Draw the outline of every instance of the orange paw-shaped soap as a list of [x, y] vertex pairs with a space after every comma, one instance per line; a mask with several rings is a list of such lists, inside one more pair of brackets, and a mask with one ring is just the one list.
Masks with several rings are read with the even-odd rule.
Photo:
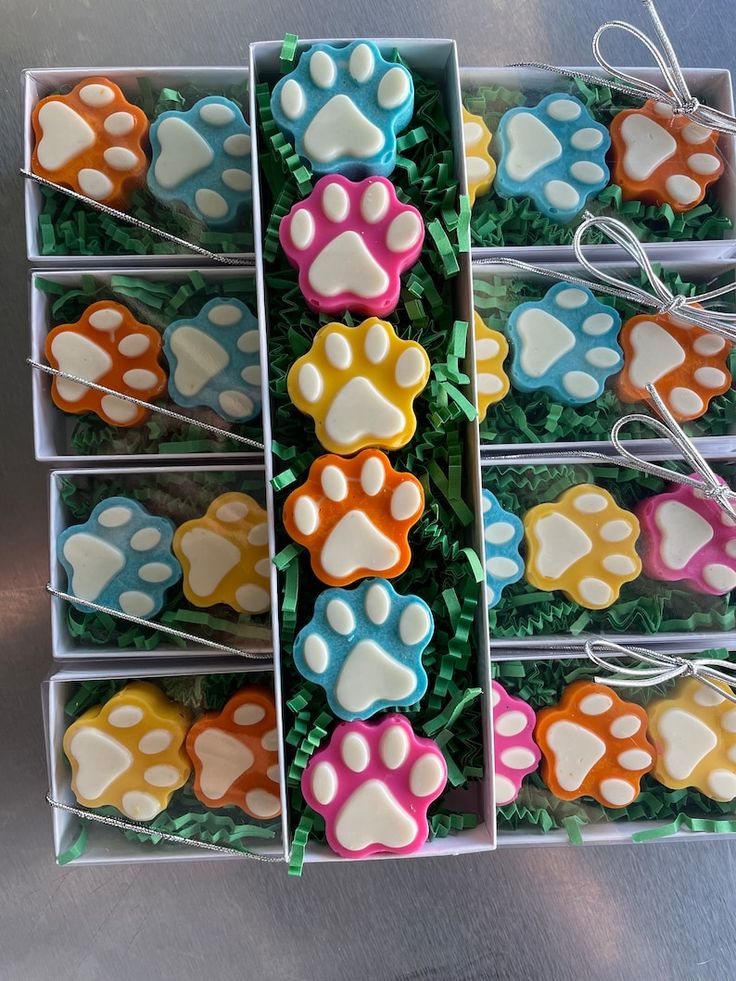
[[655, 751], [647, 739], [647, 714], [641, 706], [623, 700], [609, 687], [589, 681], [579, 681], [567, 686], [557, 706], [542, 709], [538, 714], [535, 739], [542, 753], [541, 776], [555, 796], [563, 800], [573, 800], [583, 796], [592, 797], [605, 807], [614, 808], [628, 806], [639, 794], [641, 777], [653, 768]]
[[251, 496], [238, 492], [229, 492], [215, 499], [201, 518], [192, 519], [177, 528], [173, 541], [173, 549], [183, 568], [183, 590], [188, 600], [197, 607], [207, 607], [224, 602], [239, 613], [260, 614], [270, 609], [268, 538], [267, 513]]
[[612, 146], [612, 183], [621, 187], [624, 200], [632, 199], [658, 205], [667, 204], [677, 212], [687, 211], [701, 202], [709, 185], [718, 179], [724, 171], [724, 163], [717, 150], [718, 134], [683, 116], [675, 116], [667, 104], [649, 99], [642, 108], [623, 110], [613, 120], [610, 127]]
[[686, 421], [701, 417], [707, 410], [711, 399], [727, 391], [732, 383], [728, 362], [731, 346], [725, 339], [705, 329], [687, 324], [665, 314], [635, 316], [625, 323], [618, 338], [624, 351], [624, 366], [616, 381], [619, 397], [624, 402], [652, 402], [645, 385], [655, 384], [657, 391], [676, 419]]
[[[647, 707], [649, 722], [649, 735], [657, 750], [657, 758], [653, 775], [661, 784], [674, 789], [693, 787], [709, 798], [721, 801], [729, 801], [736, 797], [736, 705], [694, 678], [680, 680], [668, 696], [652, 701]], [[725, 683], [718, 687], [729, 690]]]
[[588, 609], [605, 609], [616, 600], [623, 584], [636, 578], [641, 572], [641, 562], [635, 547], [639, 532], [639, 524], [635, 515], [619, 507], [609, 492], [591, 484], [582, 484], [570, 488], [555, 502], [536, 505], [524, 516], [525, 538], [527, 547], [526, 578], [531, 585], [546, 591], [561, 590], [573, 601]]
[[[154, 327], [138, 322], [125, 306], [111, 301], [100, 301], [89, 306], [77, 323], [59, 325], [47, 334], [45, 353], [50, 366], [146, 402], [155, 400], [166, 389], [167, 375], [159, 363], [162, 349], [161, 335]], [[127, 427], [139, 424], [150, 416], [150, 410], [58, 376], [53, 378], [51, 392], [54, 403], [62, 410], [76, 414], [93, 412], [109, 425]]]
[[174, 791], [185, 784], [191, 772], [190, 762], [184, 749], [184, 742], [191, 719], [189, 711], [183, 706], [168, 699], [157, 686], [147, 682], [135, 681], [128, 684], [105, 703], [88, 709], [64, 732], [63, 747], [72, 769], [71, 787], [76, 798], [83, 806], [94, 808], [111, 805], [133, 820], [149, 821], [167, 807]]
[[486, 417], [488, 407], [502, 400], [509, 391], [510, 383], [503, 366], [509, 350], [508, 342], [503, 334], [488, 327], [477, 312], [474, 312], [474, 328], [476, 359], [476, 380], [479, 421], [482, 422]]
[[490, 146], [492, 135], [482, 117], [471, 113], [463, 106], [462, 110], [466, 171], [470, 203], [472, 207], [477, 196], [487, 194], [491, 187], [496, 171], [496, 164], [490, 153]]
[[421, 516], [424, 506], [423, 486], [412, 474], [395, 472], [386, 456], [378, 450], [367, 450], [348, 460], [334, 455], [323, 455], [312, 463], [307, 481], [287, 498], [283, 511], [284, 527], [291, 538], [309, 550], [313, 572], [321, 582], [334, 586], [344, 586], [367, 576], [396, 577], [405, 571], [411, 559], [408, 532]]
[[144, 111], [129, 103], [118, 86], [104, 77], [93, 77], [80, 81], [68, 95], [51, 95], [38, 103], [32, 114], [35, 144], [32, 157], [32, 171], [46, 179], [118, 209], [125, 209], [133, 192], [144, 182], [148, 161], [142, 145], [150, 125]]
[[250, 686], [241, 689], [232, 696], [220, 712], [207, 713], [194, 724], [187, 735], [186, 748], [193, 764], [195, 773], [194, 792], [200, 801], [210, 807], [236, 806], [252, 817], [263, 821], [280, 815], [278, 744], [274, 698], [270, 692], [258, 686]]
[[292, 402], [300, 411], [314, 418], [317, 438], [323, 447], [331, 452], [348, 455], [370, 446], [396, 450], [410, 442], [416, 429], [413, 400], [425, 386], [429, 377], [430, 363], [424, 350], [417, 342], [401, 340], [390, 323], [371, 317], [354, 328], [333, 322], [321, 328], [315, 336], [310, 351], [295, 362], [288, 374], [288, 391]]

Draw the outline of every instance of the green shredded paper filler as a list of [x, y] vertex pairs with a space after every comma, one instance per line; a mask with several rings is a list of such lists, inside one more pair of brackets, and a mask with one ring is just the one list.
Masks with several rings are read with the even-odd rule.
[[[90, 304], [105, 300], [121, 303], [129, 309], [140, 323], [151, 325], [162, 334], [172, 322], [188, 317], [195, 317], [206, 303], [215, 298], [237, 298], [255, 312], [255, 279], [251, 276], [205, 278], [198, 270], [185, 270], [180, 280], [113, 274], [107, 282], [85, 273], [80, 285], [71, 288], [57, 281], [38, 276], [34, 279], [35, 287], [48, 296], [48, 329], [78, 321]], [[85, 456], [147, 454], [167, 454], [175, 456], [197, 453], [241, 453], [249, 451], [248, 445], [211, 434], [196, 424], [195, 419], [222, 430], [231, 431], [260, 443], [263, 438], [260, 418], [246, 424], [231, 424], [206, 406], [188, 409], [173, 403], [165, 392], [154, 403], [192, 419], [192, 425], [188, 425], [154, 412], [147, 421], [132, 427], [110, 426], [92, 412], [81, 415], [64, 414], [68, 433], [68, 447], [76, 454]], [[44, 396], [50, 399], [51, 380], [44, 375]]]
[[[58, 191], [40, 186], [42, 200], [38, 223], [40, 251], [43, 256], [165, 256], [175, 254], [190, 254], [189, 250], [154, 235], [144, 229], [106, 215]], [[132, 195], [127, 213], [142, 222], [213, 252], [242, 254], [253, 251], [252, 215], [249, 210], [243, 211], [242, 228], [228, 231], [209, 229], [187, 212], [156, 200], [145, 184]], [[188, 111], [199, 99], [212, 95], [224, 96], [238, 105], [247, 119], [248, 112], [248, 91], [246, 82], [229, 86], [214, 86], [204, 89], [192, 84], [181, 85], [177, 88], [157, 88], [149, 78], [142, 76], [137, 78], [138, 88], [127, 88], [124, 93], [129, 102], [142, 108], [151, 124], [165, 111]], [[73, 88], [73, 83], [47, 94], [65, 94]]]
[[[640, 842], [671, 835], [682, 829], [700, 832], [736, 832], [736, 816], [733, 802], [721, 802], [710, 799], [693, 788], [670, 789], [660, 784], [650, 773], [641, 780], [641, 792], [628, 807], [607, 809], [588, 797], [573, 801], [563, 801], [553, 796], [542, 780], [538, 771], [525, 778], [518, 799], [497, 809], [498, 832], [512, 842], [514, 833], [524, 832], [543, 835], [563, 829], [572, 844], [584, 841], [586, 826], [599, 826], [608, 822], [639, 823], [656, 822], [655, 826], [632, 832], [632, 840]], [[580, 679], [592, 679], [605, 673], [584, 658], [580, 659], [498, 661], [493, 663], [493, 675], [509, 693], [529, 703], [535, 711], [557, 704], [566, 686]], [[654, 698], [665, 696], [677, 683], [672, 681], [651, 688], [619, 690], [619, 696], [625, 700], [645, 705]], [[726, 650], [708, 650], [697, 657], [727, 659], [731, 656]]]
[[[469, 540], [473, 515], [466, 501], [464, 454], [465, 428], [476, 412], [461, 390], [469, 380], [462, 370], [468, 325], [453, 318], [453, 292], [459, 254], [467, 243], [467, 210], [459, 198], [449, 126], [437, 86], [414, 72], [415, 114], [399, 141], [398, 165], [391, 178], [400, 199], [420, 209], [428, 229], [420, 260], [403, 278], [399, 307], [389, 319], [401, 338], [421, 342], [433, 364], [430, 383], [414, 404], [419, 426], [412, 443], [390, 457], [395, 470], [412, 472], [422, 483], [426, 497], [425, 513], [410, 535], [412, 558], [408, 571], [394, 581], [399, 593], [416, 593], [432, 607], [436, 632], [422, 660], [430, 680], [427, 694], [417, 706], [401, 709], [419, 735], [431, 736], [440, 745], [448, 765], [448, 791], [430, 807], [430, 836], [439, 838], [477, 825], [475, 794], [463, 792], [483, 776], [481, 705], [476, 672], [477, 653], [474, 623], [483, 571], [476, 554], [462, 544]], [[257, 90], [259, 138], [265, 198], [266, 289], [269, 326], [269, 358], [277, 516], [288, 493], [305, 480], [310, 463], [325, 452], [316, 440], [312, 423], [299, 413], [287, 397], [286, 376], [296, 359], [307, 352], [319, 327], [335, 318], [319, 317], [307, 308], [297, 284], [297, 272], [287, 263], [278, 243], [278, 223], [290, 206], [312, 190], [312, 175], [276, 128], [270, 113], [270, 89], [265, 83]], [[280, 575], [283, 671], [287, 705], [286, 725], [287, 769], [292, 833], [290, 873], [299, 875], [308, 841], [325, 842], [323, 821], [305, 805], [300, 789], [300, 776], [313, 753], [326, 742], [336, 725], [321, 688], [304, 680], [295, 670], [291, 656], [295, 634], [311, 619], [315, 598], [325, 587], [312, 576], [307, 552], [289, 541], [281, 530], [277, 544]], [[283, 66], [288, 69], [293, 58], [292, 42], [287, 39]], [[343, 321], [350, 325], [363, 320], [347, 316]]]
[[[203, 515], [212, 501], [221, 494], [231, 491], [245, 492], [263, 504], [264, 490], [260, 474], [230, 471], [194, 472], [186, 473], [125, 474], [110, 476], [79, 473], [71, 477], [58, 477], [59, 493], [68, 513], [68, 525], [86, 522], [97, 503], [111, 496], [126, 496], [139, 502], [152, 514], [172, 520], [176, 526]], [[237, 613], [224, 603], [202, 609], [194, 606], [184, 597], [180, 582], [167, 591], [165, 603], [156, 619], [163, 625], [226, 645], [248, 649], [249, 645], [259, 644], [258, 649], [267, 649], [271, 642], [270, 618], [267, 614], [251, 616]], [[96, 611], [82, 612], [65, 603], [65, 622], [72, 643], [81, 646], [118, 647], [123, 654], [126, 650], [153, 652], [161, 646], [185, 649], [188, 645], [184, 640], [149, 627], [144, 627]]]
[[[506, 639], [569, 634], [573, 639], [583, 634], [655, 634], [669, 632], [689, 633], [693, 631], [730, 631], [736, 629], [736, 603], [732, 594], [721, 596], [699, 594], [677, 583], [658, 582], [643, 575], [622, 587], [619, 599], [608, 608], [601, 610], [585, 609], [558, 592], [539, 591], [523, 579], [505, 589], [499, 603], [488, 612], [492, 643]], [[542, 466], [490, 466], [483, 469], [483, 484], [496, 496], [503, 507], [522, 519], [528, 510], [537, 504], [556, 500], [568, 487], [590, 482], [610, 492], [617, 503], [626, 510], [634, 510], [636, 504], [667, 489], [669, 484], [659, 477], [612, 465], [554, 464]], [[713, 469], [733, 485], [735, 468], [733, 464], [713, 464]], [[666, 462], [662, 464], [673, 470], [687, 471], [683, 463]]]
[[[195, 840], [239, 850], [246, 854], [258, 851], [257, 842], [261, 840], [279, 841], [281, 832], [281, 820], [259, 821], [251, 818], [237, 807], [229, 806], [213, 809], [207, 807], [198, 800], [193, 791], [193, 773], [186, 785], [173, 793], [169, 806], [145, 826], [152, 830], [179, 837], [184, 841]], [[271, 689], [273, 681], [271, 672], [175, 676], [141, 680], [153, 681], [160, 686], [168, 697], [188, 707], [193, 715], [193, 722], [205, 712], [220, 711], [231, 696], [242, 687], [259, 684]], [[68, 725], [90, 708], [103, 704], [130, 681], [128, 680], [82, 681], [64, 707]], [[65, 865], [81, 857], [88, 847], [90, 837], [100, 834], [101, 826], [81, 819], [74, 840], [57, 858], [58, 864]], [[156, 835], [107, 827], [104, 833], [120, 835], [143, 846], [156, 847], [162, 844], [166, 847], [173, 847]], [[125, 819], [114, 807], [90, 809], [93, 814]], [[70, 773], [68, 761], [63, 759]]]
[[[549, 443], [609, 440], [612, 426], [621, 416], [634, 412], [652, 413], [640, 403], [622, 403], [617, 396], [614, 375], [599, 399], [581, 406], [562, 405], [544, 391], [525, 393], [512, 388], [501, 401], [490, 406], [485, 419], [480, 426], [481, 441], [486, 444]], [[524, 280], [518, 272], [509, 277], [487, 274], [480, 269], [474, 275], [474, 306], [486, 325], [506, 335], [510, 313], [521, 303], [540, 300], [556, 281], [551, 278], [543, 283]], [[682, 426], [690, 437], [729, 435], [736, 426], [736, 390], [732, 389], [711, 400], [708, 410], [701, 418]], [[683, 281], [681, 275], [654, 267], [674, 295], [692, 296], [697, 292], [713, 289], [733, 281], [733, 273], [724, 275], [702, 285]], [[624, 324], [629, 318], [645, 313], [645, 309], [620, 298], [596, 294], [598, 301], [616, 308]], [[627, 427], [626, 436], [630, 439], [652, 438], [658, 435], [650, 428], [638, 422]], [[636, 285], [647, 287], [647, 278], [641, 270], [634, 281]], [[731, 373], [736, 373], [736, 351], [731, 351], [730, 362]], [[733, 298], [725, 301], [731, 312], [735, 309]]]
[[[669, 205], [650, 205], [637, 201], [623, 201], [620, 187], [610, 184], [586, 205], [590, 212], [618, 218], [635, 232], [640, 241], [658, 243], [725, 239], [732, 223], [723, 212], [712, 184], [701, 204], [684, 213], [675, 213]], [[539, 212], [529, 198], [501, 198], [492, 187], [487, 195], [478, 197], [473, 207], [471, 233], [473, 245], [479, 247], [501, 247], [571, 245], [577, 222], [566, 225], [557, 224]], [[571, 94], [581, 100], [595, 120], [607, 127], [621, 110], [642, 106], [641, 102], [614, 91], [604, 85], [592, 85], [579, 78], [569, 79], [554, 77], [553, 87], [543, 92], [525, 92], [519, 89], [499, 86], [470, 86], [463, 90], [463, 101], [469, 111], [483, 117], [492, 134], [496, 134], [499, 121], [507, 110], [520, 106], [534, 106], [547, 91]], [[591, 245], [608, 241], [602, 232], [592, 230], [587, 240]], [[497, 149], [491, 141], [491, 153], [497, 156]]]

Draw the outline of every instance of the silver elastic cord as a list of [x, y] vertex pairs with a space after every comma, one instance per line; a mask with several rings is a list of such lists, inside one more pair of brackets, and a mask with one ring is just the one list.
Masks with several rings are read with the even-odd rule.
[[263, 444], [251, 439], [170, 410], [161, 406], [141, 400], [72, 374], [49, 366], [28, 358], [27, 363], [35, 369], [55, 377], [60, 377], [135, 405], [187, 425], [193, 425], [215, 435], [221, 439], [229, 439], [252, 447], [260, 451], [264, 450]]
[[52, 595], [74, 604], [79, 604], [95, 611], [103, 613], [152, 630], [162, 632], [179, 638], [188, 642], [205, 646], [233, 655], [243, 658], [261, 660], [272, 659], [272, 651], [258, 652], [233, 647], [200, 637], [156, 622], [143, 619], [78, 597], [56, 589], [48, 582], [45, 589]]
[[40, 176], [21, 167], [20, 172], [23, 177], [43, 186], [63, 194], [111, 217], [142, 229], [157, 237], [173, 243], [217, 263], [230, 266], [251, 267], [255, 265], [255, 259], [246, 258], [233, 258], [212, 252], [204, 247], [188, 241], [156, 227], [122, 211], [110, 207], [96, 200]]
[[73, 815], [81, 819], [113, 827], [120, 830], [141, 834], [166, 841], [182, 845], [187, 845], [204, 850], [235, 857], [270, 863], [282, 863], [286, 860], [282, 857], [262, 855], [255, 852], [247, 852], [216, 844], [194, 839], [185, 838], [139, 824], [98, 814], [57, 801], [50, 794], [46, 794], [46, 801], [53, 808]]

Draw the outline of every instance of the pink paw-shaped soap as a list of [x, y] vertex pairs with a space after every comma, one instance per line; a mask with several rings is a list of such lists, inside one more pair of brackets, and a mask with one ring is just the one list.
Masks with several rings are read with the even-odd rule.
[[641, 538], [644, 548], [642, 557], [643, 569], [650, 578], [665, 581], [682, 581], [695, 590], [714, 595], [723, 595], [736, 588], [736, 526], [715, 501], [703, 497], [691, 487], [679, 485], [674, 489], [650, 498], [640, 504], [636, 511], [641, 525]]
[[362, 858], [377, 852], [408, 854], [421, 848], [428, 836], [427, 808], [443, 791], [447, 778], [447, 768], [440, 749], [433, 740], [416, 736], [408, 720], [399, 714], [390, 714], [377, 723], [354, 722], [338, 724], [326, 748], [315, 754], [302, 775], [302, 792], [308, 804], [325, 818], [327, 841], [336, 854], [348, 858]]
[[501, 806], [511, 803], [518, 797], [524, 777], [538, 768], [541, 754], [532, 736], [536, 721], [536, 714], [530, 705], [521, 699], [508, 694], [501, 684], [493, 680], [491, 696], [494, 732], [494, 776], [496, 805]]
[[279, 239], [288, 259], [299, 271], [299, 286], [309, 306], [319, 313], [338, 314], [349, 311], [382, 317], [394, 312], [399, 298], [401, 273], [417, 261], [424, 241], [424, 225], [418, 210], [400, 202], [390, 181], [380, 177], [371, 177], [357, 183], [336, 175], [323, 177], [308, 198], [294, 206], [279, 224]]

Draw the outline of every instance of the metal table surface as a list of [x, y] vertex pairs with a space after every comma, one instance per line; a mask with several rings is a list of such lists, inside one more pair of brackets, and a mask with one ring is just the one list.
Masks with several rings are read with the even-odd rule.
[[[704, 840], [654, 845], [516, 849], [460, 858], [308, 867], [302, 880], [289, 879], [280, 865], [215, 862], [58, 869], [53, 862], [38, 684], [50, 668], [46, 536], [46, 485], [43, 468], [32, 461], [26, 317], [27, 270], [24, 253], [19, 137], [20, 70], [24, 67], [84, 65], [233, 64], [246, 58], [248, 41], [281, 37], [287, 29], [308, 36], [456, 36], [462, 65], [491, 65], [529, 58], [570, 65], [590, 63], [590, 37], [605, 16], [645, 21], [636, 1], [568, 0], [337, 0], [199, 3], [194, 0], [3, 0], [0, 60], [4, 106], [0, 118], [3, 194], [0, 204], [0, 278], [5, 302], [2, 332], [8, 347], [0, 361], [3, 378], [2, 529], [2, 682], [0, 692], [2, 783], [0, 794], [0, 977], [8, 981], [119, 981], [241, 977], [249, 979], [367, 979], [574, 978], [734, 978], [734, 843]], [[734, 28], [727, 21], [708, 38], [708, 27], [733, 10], [731, 0], [669, 0], [660, 4], [687, 65], [734, 67]], [[621, 40], [619, 64], [642, 64], [643, 52]]]

